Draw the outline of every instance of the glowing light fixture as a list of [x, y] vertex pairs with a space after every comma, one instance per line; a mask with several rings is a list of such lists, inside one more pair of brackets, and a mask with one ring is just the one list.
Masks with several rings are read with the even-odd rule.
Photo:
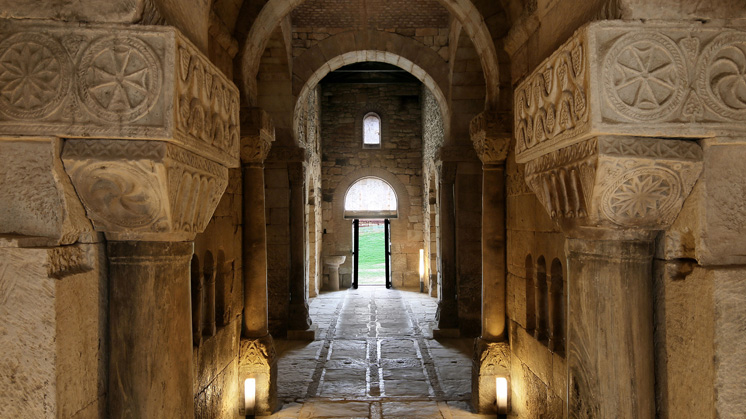
[[508, 385], [506, 377], [496, 377], [496, 396], [497, 414], [508, 414]]
[[420, 292], [424, 292], [424, 282], [425, 268], [424, 253], [424, 249], [419, 249], [419, 266], [420, 288]]
[[255, 411], [256, 397], [256, 382], [255, 378], [246, 378], [244, 385], [244, 408], [246, 416], [254, 415]]

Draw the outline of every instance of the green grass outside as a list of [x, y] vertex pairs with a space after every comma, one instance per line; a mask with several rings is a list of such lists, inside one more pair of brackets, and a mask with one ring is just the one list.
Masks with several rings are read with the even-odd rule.
[[385, 282], [384, 235], [384, 225], [377, 225], [371, 226], [360, 227], [359, 232], [359, 256], [358, 260], [359, 264], [358, 275], [359, 284], [364, 285], [383, 285]]

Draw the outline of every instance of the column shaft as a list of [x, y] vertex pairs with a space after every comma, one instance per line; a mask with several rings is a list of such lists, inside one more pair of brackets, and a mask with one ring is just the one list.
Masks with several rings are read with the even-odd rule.
[[440, 299], [437, 313], [439, 330], [458, 329], [458, 312], [456, 290], [455, 229], [454, 185], [456, 168], [456, 162], [444, 162], [440, 179], [439, 192], [440, 197], [439, 205], [441, 252], [440, 270], [441, 276], [439, 293]]
[[506, 275], [505, 232], [505, 193], [504, 166], [490, 165], [485, 165], [483, 169], [482, 224], [482, 338], [489, 341], [502, 340], [505, 331], [506, 297], [505, 279]]
[[305, 180], [303, 163], [299, 162], [287, 163], [290, 176], [290, 283], [290, 301], [288, 329], [294, 331], [303, 331], [308, 329], [311, 325], [308, 308], [306, 279], [305, 274], [306, 251], [305, 216]]
[[108, 242], [109, 274], [110, 283], [109, 298], [110, 353], [109, 360], [108, 417], [115, 418], [133, 417], [146, 418], [192, 418], [194, 414], [189, 264], [193, 249], [192, 242], [113, 242]]
[[568, 258], [569, 322], [569, 347], [567, 352], [569, 373], [569, 417], [655, 418], [653, 322], [652, 260], [654, 245], [652, 241], [590, 240], [568, 238], [566, 242], [566, 253]]
[[243, 249], [244, 292], [243, 333], [244, 337], [260, 337], [268, 334], [268, 310], [267, 269], [266, 227], [265, 216], [264, 171], [262, 164], [249, 164], [242, 167], [243, 180]]

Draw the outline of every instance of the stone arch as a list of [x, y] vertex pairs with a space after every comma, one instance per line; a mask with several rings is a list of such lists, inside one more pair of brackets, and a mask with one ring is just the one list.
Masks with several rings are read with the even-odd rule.
[[[450, 123], [448, 103], [446, 95], [448, 83], [447, 65], [437, 53], [405, 37], [395, 34], [388, 34], [380, 39], [408, 44], [417, 49], [403, 48], [411, 52], [404, 56], [385, 51], [385, 44], [373, 43], [361, 41], [359, 46], [363, 49], [354, 49], [358, 47], [353, 42], [352, 47], [344, 47], [345, 43], [343, 38], [337, 38], [342, 35], [356, 39], [353, 32], [348, 32], [330, 37], [322, 42], [329, 46], [325, 56], [319, 44], [313, 47], [294, 60], [293, 90], [298, 93], [294, 113], [293, 132], [297, 134], [298, 117], [302, 108], [302, 103], [307, 94], [330, 72], [349, 64], [368, 61], [388, 63], [403, 69], [418, 78], [434, 95], [440, 107], [446, 137], [448, 137]], [[367, 46], [382, 49], [366, 49]], [[406, 57], [410, 56], [412, 60]]]
[[[344, 212], [344, 198], [351, 185], [361, 178], [372, 177], [382, 179], [393, 188], [397, 196], [399, 217], [391, 220], [391, 226], [392, 242], [401, 242], [407, 240], [408, 221], [411, 207], [407, 186], [394, 174], [382, 168], [365, 168], [353, 171], [340, 180], [333, 193], [331, 199], [332, 214], [330, 222], [331, 226], [345, 226], [343, 232], [336, 229], [329, 235], [332, 237], [325, 236], [324, 240], [331, 240], [336, 247], [331, 254], [349, 254], [352, 244], [350, 229], [351, 220], [343, 220]], [[351, 257], [347, 259], [341, 266], [342, 270], [348, 274], [351, 269]], [[395, 258], [402, 257], [396, 253], [391, 256], [396, 264]]]
[[[481, 64], [485, 75], [487, 95], [485, 106], [488, 110], [498, 106], [499, 88], [499, 64], [496, 51], [492, 37], [480, 12], [470, 0], [437, 0], [440, 4], [450, 12], [460, 23], [473, 42], [479, 54]], [[270, 37], [272, 32], [282, 20], [286, 16], [295, 8], [302, 4], [306, 0], [269, 0], [261, 10], [252, 24], [241, 52], [242, 60], [241, 65], [244, 90], [249, 104], [253, 104], [256, 90], [256, 77], [261, 56]], [[376, 32], [377, 36], [382, 32]]]

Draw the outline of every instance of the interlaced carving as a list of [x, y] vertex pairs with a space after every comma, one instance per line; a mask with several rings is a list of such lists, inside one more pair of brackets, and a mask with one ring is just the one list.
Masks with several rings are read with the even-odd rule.
[[268, 335], [266, 337], [255, 339], [241, 339], [240, 359], [239, 364], [241, 369], [245, 368], [250, 370], [257, 369], [267, 369], [276, 362], [276, 353], [272, 337]]

